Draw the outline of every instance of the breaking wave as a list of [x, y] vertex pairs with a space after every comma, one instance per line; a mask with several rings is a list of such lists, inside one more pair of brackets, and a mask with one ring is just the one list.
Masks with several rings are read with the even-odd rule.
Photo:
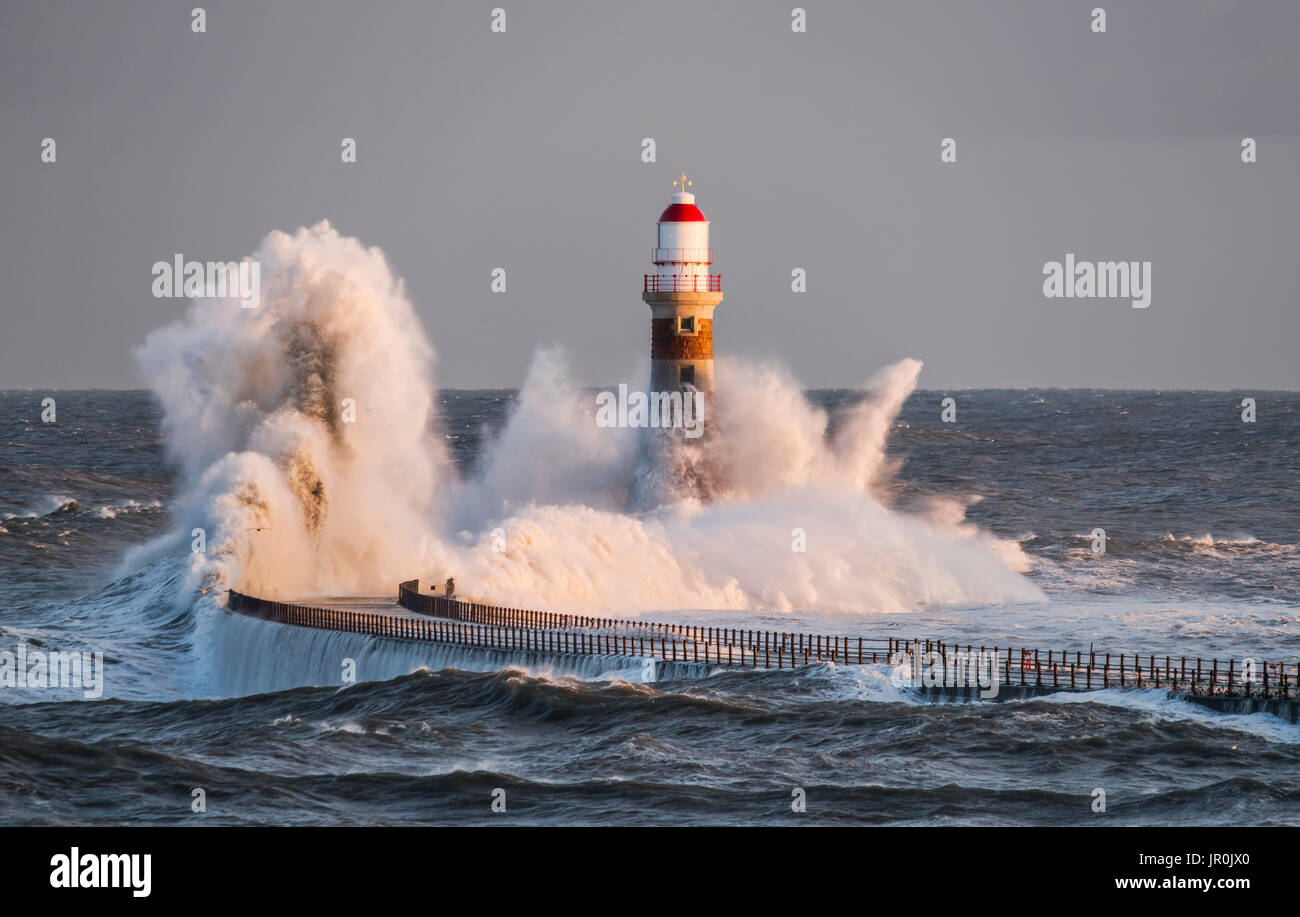
[[718, 436], [706, 439], [701, 456], [719, 485], [712, 501], [674, 493], [654, 507], [632, 509], [641, 459], [636, 430], [600, 428], [594, 423], [594, 399], [573, 382], [559, 351], [537, 353], [512, 417], [489, 446], [477, 472], [459, 479], [448, 460], [435, 401], [435, 355], [403, 287], [378, 249], [363, 246], [324, 223], [292, 233], [272, 232], [253, 256], [262, 262], [262, 306], [243, 310], [237, 300], [197, 300], [183, 319], [148, 336], [137, 357], [164, 409], [167, 448], [181, 471], [174, 532], [132, 553], [128, 567], [199, 546], [189, 563], [194, 588], [234, 588], [273, 597], [319, 594], [390, 594], [399, 580], [457, 578], [463, 590], [483, 600], [553, 609], [631, 614], [652, 609], [766, 609], [894, 612], [926, 604], [1037, 601], [1042, 594], [1022, 576], [1030, 562], [1015, 542], [996, 538], [966, 521], [961, 502], [935, 499], [922, 512], [903, 512], [889, 505], [886, 437], [922, 366], [905, 359], [869, 379], [864, 400], [834, 420], [806, 400], [796, 380], [777, 367], [720, 358], [717, 371]]

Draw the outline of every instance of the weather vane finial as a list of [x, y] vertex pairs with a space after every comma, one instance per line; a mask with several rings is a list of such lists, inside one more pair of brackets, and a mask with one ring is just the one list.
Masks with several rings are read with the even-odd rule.
[[682, 171], [679, 179], [674, 180], [674, 186], [680, 186], [681, 192], [686, 192], [689, 186], [693, 186], [693, 182], [687, 180], [686, 173]]

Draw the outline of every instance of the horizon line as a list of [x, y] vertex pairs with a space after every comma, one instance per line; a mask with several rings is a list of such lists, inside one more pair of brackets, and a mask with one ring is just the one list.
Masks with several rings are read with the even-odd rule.
[[[913, 389], [912, 394], [927, 392], [998, 391], [1076, 391], [1166, 393], [1216, 393], [1229, 394], [1241, 392], [1251, 393], [1300, 394], [1300, 389], [1252, 387], [1219, 388], [1170, 386], [1156, 387], [1031, 385], [1023, 386], [988, 386], [920, 387]], [[153, 394], [153, 389], [141, 387], [119, 387], [111, 386], [62, 388], [33, 386], [29, 387], [0, 387], [0, 394], [18, 393], [103, 392], [139, 392]], [[492, 386], [480, 387], [436, 386], [434, 391], [489, 392], [516, 392], [523, 390], [521, 386]], [[801, 390], [806, 392], [829, 391], [869, 391], [860, 384], [836, 386], [802, 386]], [[609, 384], [579, 385], [580, 390], [602, 390], [610, 388]]]

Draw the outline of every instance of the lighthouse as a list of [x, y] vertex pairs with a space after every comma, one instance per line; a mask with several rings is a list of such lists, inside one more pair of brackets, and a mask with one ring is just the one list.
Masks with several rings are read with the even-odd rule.
[[656, 246], [652, 250], [653, 273], [644, 275], [643, 300], [651, 307], [651, 391], [655, 393], [682, 392], [686, 398], [693, 391], [702, 392], [705, 404], [705, 429], [711, 429], [714, 417], [713, 336], [714, 309], [723, 299], [720, 274], [710, 273], [713, 262], [709, 234], [709, 223], [689, 189], [692, 185], [684, 173], [673, 183], [678, 189], [658, 219]]

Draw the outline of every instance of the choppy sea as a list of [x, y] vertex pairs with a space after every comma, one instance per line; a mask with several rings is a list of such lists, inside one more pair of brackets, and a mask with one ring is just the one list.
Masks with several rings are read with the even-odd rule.
[[[168, 528], [176, 476], [165, 458], [160, 411], [149, 392], [59, 392], [59, 423], [41, 423], [41, 392], [0, 391], [0, 650], [91, 648], [106, 654], [104, 696], [0, 687], [0, 823], [189, 824], [492, 824], [492, 791], [505, 788], [511, 819], [536, 824], [1006, 824], [1300, 824], [1300, 728], [1272, 716], [1219, 714], [1144, 688], [972, 704], [925, 701], [894, 685], [880, 667], [824, 665], [646, 684], [612, 674], [592, 677], [437, 661], [345, 687], [306, 683], [248, 695], [231, 670], [271, 645], [309, 672], [321, 638], [230, 615], [186, 592], [182, 557], [127, 570], [123, 555]], [[960, 392], [960, 423], [941, 422], [938, 391], [912, 393], [894, 426], [887, 449], [900, 464], [891, 497], [901, 507], [939, 494], [971, 499], [968, 520], [1020, 545], [1034, 560], [1028, 576], [1048, 599], [1014, 606], [921, 607], [904, 614], [663, 613], [660, 619], [878, 636], [935, 636], [949, 641], [1228, 658], [1249, 656], [1293, 664], [1300, 659], [1300, 394], [1255, 392], [1257, 421], [1243, 423], [1239, 393], [1020, 390]], [[510, 391], [443, 391], [442, 408], [455, 460], [467, 475], [475, 468], [485, 432], [502, 426], [516, 395]], [[849, 390], [808, 393], [831, 412], [859, 397]], [[207, 814], [190, 811], [195, 787], [206, 791]], [[1091, 810], [1096, 787], [1106, 790], [1106, 813]], [[806, 795], [807, 812], [790, 810], [795, 787]], [[1095, 528], [1106, 530], [1106, 553], [1093, 552]]]

